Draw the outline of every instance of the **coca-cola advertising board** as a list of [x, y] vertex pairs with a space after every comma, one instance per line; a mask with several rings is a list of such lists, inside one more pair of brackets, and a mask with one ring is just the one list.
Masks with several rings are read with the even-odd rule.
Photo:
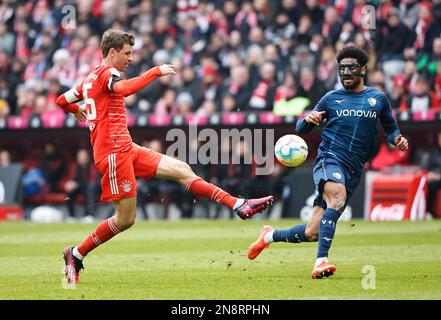
[[424, 220], [426, 215], [427, 183], [427, 177], [425, 172], [419, 169], [412, 167], [398, 167], [396, 168], [390, 168], [386, 171], [368, 176], [367, 181], [366, 195], [368, 205], [365, 212], [365, 217], [372, 221]]

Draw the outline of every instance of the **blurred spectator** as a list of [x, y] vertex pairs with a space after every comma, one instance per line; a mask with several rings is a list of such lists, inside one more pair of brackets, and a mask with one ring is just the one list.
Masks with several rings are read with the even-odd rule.
[[334, 45], [339, 38], [340, 37], [340, 33], [342, 29], [342, 24], [341, 19], [335, 7], [330, 6], [326, 8], [324, 16], [324, 21], [321, 27], [321, 34], [325, 37], [327, 44]]
[[394, 78], [393, 83], [393, 92], [390, 101], [392, 109], [395, 109], [400, 111], [401, 112], [406, 111], [408, 107], [407, 108], [407, 103], [408, 95], [406, 81], [405, 77], [401, 75], [399, 75]]
[[416, 51], [416, 57], [418, 58], [421, 54], [426, 53], [430, 53], [432, 50], [433, 39], [439, 35], [440, 31], [439, 21], [434, 21], [431, 10], [432, 10], [432, 4], [428, 1], [421, 1], [418, 5], [418, 19], [417, 23], [415, 27], [415, 42], [413, 43], [413, 47]]
[[10, 57], [4, 52], [0, 51], [0, 71], [2, 75], [2, 76], [8, 74], [8, 73], [10, 66]]
[[164, 40], [164, 48], [168, 54], [170, 61], [177, 59], [181, 60], [183, 55], [183, 51], [181, 47], [177, 45], [177, 41], [175, 37], [171, 35], [168, 35]]
[[281, 59], [280, 58], [278, 50], [276, 46], [272, 44], [266, 44], [264, 47], [263, 57], [266, 63], [267, 62], [271, 62], [276, 68], [276, 80], [280, 79], [282, 78], [283, 70], [284, 66]]
[[75, 63], [71, 59], [69, 51], [66, 49], [58, 49], [55, 53], [52, 59], [53, 63], [53, 67], [47, 72], [49, 77], [57, 79], [59, 83], [63, 86], [70, 88], [74, 86], [77, 78], [77, 73], [76, 75], [77, 69]]
[[[437, 145], [432, 149], [426, 153], [421, 164], [422, 168], [428, 171], [428, 176], [427, 174], [428, 182], [428, 200], [427, 207], [428, 211], [434, 214], [436, 209], [433, 207], [438, 191], [441, 190], [441, 131], [437, 133], [436, 141]], [[441, 215], [441, 212], [437, 213]]]
[[408, 28], [413, 29], [415, 26], [417, 22], [418, 18], [418, 1], [416, 0], [403, 0], [405, 1], [401, 1], [399, 9], [400, 9], [400, 17], [401, 19]]
[[182, 85], [180, 88], [180, 92], [187, 92], [190, 94], [194, 101], [198, 101], [197, 100], [201, 95], [201, 90], [200, 81], [197, 79], [196, 72], [192, 67], [188, 66], [184, 66], [182, 72], [181, 71], [182, 79]]
[[315, 58], [318, 58], [325, 44], [325, 40], [322, 34], [317, 33], [313, 35], [310, 43], [309, 46], [310, 51], [313, 53]]
[[184, 116], [191, 114], [194, 110], [194, 101], [192, 97], [189, 93], [185, 92], [180, 92], [182, 93], [179, 93], [176, 99], [176, 103], [178, 111], [177, 114]]
[[250, 95], [251, 91], [249, 87], [249, 74], [247, 68], [243, 65], [232, 67], [230, 76], [229, 81], [224, 81], [222, 88], [222, 95], [229, 95], [233, 96], [236, 102], [238, 108], [245, 110], [247, 107], [250, 99]]
[[399, 151], [395, 146], [389, 143], [383, 141], [380, 146], [379, 151], [376, 156], [372, 159], [371, 164], [371, 169], [380, 171], [385, 168], [397, 165], [405, 165], [409, 164], [410, 154], [410, 149], [403, 152]]
[[411, 60], [409, 60], [405, 62], [404, 69], [404, 74], [406, 81], [407, 86], [407, 90], [410, 92], [414, 90], [416, 82], [419, 76], [416, 69], [416, 65], [415, 61]]
[[76, 158], [76, 162], [71, 166], [68, 178], [64, 185], [64, 190], [66, 193], [66, 199], [69, 215], [67, 219], [69, 221], [74, 221], [76, 218], [75, 203], [82, 202], [84, 210], [83, 222], [92, 222], [94, 219], [94, 205], [97, 201], [98, 193], [99, 195], [100, 182], [99, 175], [91, 161], [90, 156], [88, 151], [84, 149], [77, 150]]
[[6, 24], [1, 23], [0, 26], [0, 52], [4, 51], [10, 56], [12, 56], [14, 52], [15, 36], [13, 33], [8, 32]]
[[261, 27], [259, 26], [255, 26], [257, 27], [253, 27], [250, 31], [247, 38], [248, 39], [247, 44], [249, 46], [253, 45], [257, 45], [261, 47], [264, 47], [267, 43], [266, 39], [265, 39], [263, 31]]
[[0, 24], [3, 25], [10, 27], [11, 27], [13, 20], [14, 12], [13, 8], [9, 2], [7, 1], [2, 1], [0, 4]]
[[433, 104], [435, 109], [440, 112], [441, 108], [441, 62], [440, 60], [437, 64], [437, 70], [436, 74], [432, 77], [432, 86], [435, 90], [433, 91], [435, 92], [434, 96], [434, 100]]
[[291, 0], [284, 0], [280, 1], [277, 1], [278, 5], [277, 13], [278, 12], [285, 12], [288, 16], [289, 17], [291, 22], [295, 24], [296, 27], [298, 27], [299, 22], [301, 14], [306, 9], [304, 4], [303, 1]]
[[176, 93], [174, 89], [170, 88], [168, 88], [164, 93], [163, 97], [161, 97], [155, 105], [154, 114], [158, 116], [174, 116], [178, 114], [179, 113], [179, 109], [178, 104], [176, 100]]
[[372, 87], [384, 92], [386, 92], [385, 81], [386, 83], [385, 76], [385, 75], [383, 71], [379, 69], [377, 69], [368, 74], [368, 78], [369, 80], [368, 84]]
[[433, 76], [437, 71], [437, 65], [441, 60], [441, 37], [438, 37], [433, 40], [433, 51], [429, 53], [422, 55], [422, 56], [417, 63], [416, 67], [419, 73], [424, 74], [428, 76]]
[[0, 76], [0, 99], [2, 99], [7, 100], [10, 96], [9, 83], [10, 82], [6, 80], [8, 79], [2, 78]]
[[325, 91], [320, 81], [316, 78], [315, 73], [312, 68], [306, 67], [302, 67], [300, 71], [300, 77], [298, 86], [297, 95], [303, 97], [308, 98], [310, 101], [309, 108], [313, 108], [323, 95]]
[[315, 26], [316, 25], [320, 25], [324, 18], [324, 11], [322, 8], [319, 0], [306, 0], [305, 2], [306, 6], [305, 11], [311, 18]]
[[254, 89], [252, 93], [251, 98], [249, 102], [249, 110], [270, 110], [273, 106], [275, 91], [277, 86], [276, 75], [276, 68], [273, 64], [269, 62], [265, 62], [261, 67], [260, 72], [260, 81]]
[[9, 151], [4, 149], [2, 150], [0, 150], [0, 167], [8, 167], [11, 163], [11, 155]]
[[305, 45], [307, 46], [310, 42], [313, 35], [319, 31], [315, 30], [310, 16], [306, 14], [302, 14], [300, 18], [299, 24], [295, 36], [295, 40], [296, 40], [298, 44]]
[[400, 21], [399, 13], [399, 9], [395, 8], [391, 8], [387, 16], [387, 21], [385, 26], [379, 28], [378, 32], [378, 42], [377, 47], [379, 56], [381, 61], [394, 60], [403, 60], [403, 53], [405, 48], [410, 46], [409, 40], [410, 36], [410, 30], [404, 23]]
[[202, 95], [195, 101], [191, 102], [193, 104], [199, 105], [203, 100], [207, 99], [219, 101], [221, 93], [221, 78], [218, 72], [214, 61], [210, 58], [205, 66], [202, 66], [201, 75], [201, 91]]
[[[431, 69], [430, 63], [434, 63], [435, 64], [439, 62], [441, 62], [441, 35], [433, 40], [433, 50], [431, 54], [430, 53], [429, 64], [429, 72], [434, 73]], [[436, 68], [436, 66], [433, 66], [433, 68]]]
[[227, 42], [219, 52], [219, 57], [221, 64], [222, 68], [227, 69], [232, 67], [232, 63], [231, 59], [233, 58], [232, 55], [238, 55], [239, 59], [243, 59], [246, 55], [246, 51], [244, 43], [242, 42], [242, 38], [240, 32], [234, 29], [229, 35]]
[[61, 191], [58, 185], [62, 178], [65, 172], [66, 167], [65, 160], [60, 151], [53, 143], [49, 142], [44, 145], [44, 155], [41, 169], [43, 170], [44, 176], [49, 188], [49, 192]]
[[291, 38], [295, 35], [296, 29], [295, 24], [291, 21], [287, 13], [283, 11], [278, 12], [275, 18], [275, 22], [271, 25], [265, 30], [265, 38], [270, 41], [276, 45], [279, 45], [282, 41], [283, 38]]
[[432, 95], [430, 91], [429, 84], [428, 80], [425, 77], [421, 76], [417, 79], [414, 90], [409, 95], [407, 104], [409, 108], [412, 112], [419, 111], [426, 111], [432, 108]]
[[296, 81], [294, 75], [290, 72], [286, 72], [284, 76], [284, 78], [282, 82], [279, 86], [277, 86], [275, 94], [274, 103], [276, 104], [281, 101], [287, 101], [295, 97], [296, 96], [297, 88]]
[[303, 67], [315, 68], [315, 61], [314, 57], [310, 52], [307, 46], [305, 45], [301, 45], [295, 48], [295, 54], [291, 59], [292, 70], [297, 79], [298, 78], [300, 77], [300, 69]]
[[35, 112], [35, 106], [37, 95], [35, 91], [31, 89], [27, 90], [24, 86], [25, 85], [21, 85], [17, 90], [17, 94], [18, 98], [17, 103], [19, 110], [18, 112], [20, 116], [27, 118]]
[[4, 119], [9, 115], [10, 111], [9, 105], [6, 99], [0, 99], [0, 119]]
[[44, 51], [37, 50], [31, 54], [30, 63], [26, 67], [24, 73], [24, 78], [25, 82], [28, 86], [33, 87], [40, 81], [43, 79], [47, 65], [45, 58]]
[[432, 1], [433, 5], [432, 9], [434, 20], [437, 21], [441, 21], [441, 0], [434, 0]]
[[329, 46], [324, 47], [322, 51], [321, 50], [320, 62], [318, 66], [316, 71], [318, 80], [322, 82], [326, 91], [333, 89], [336, 82], [337, 76], [337, 70], [336, 55], [333, 46], [327, 45]]
[[23, 197], [26, 198], [40, 195], [46, 191], [45, 189], [46, 183], [43, 170], [40, 168], [32, 166], [23, 174], [22, 179], [23, 193]]
[[232, 95], [228, 93], [222, 97], [221, 107], [221, 111], [224, 112], [232, 112], [237, 110], [237, 109], [241, 110], [237, 107], [237, 103], [233, 95]]
[[252, 2], [248, 0], [243, 1], [239, 11], [237, 13], [234, 20], [235, 26], [240, 32], [243, 39], [247, 39], [251, 29], [258, 25], [258, 17], [252, 5]]
[[291, 72], [286, 72], [283, 80], [281, 84], [276, 89], [273, 112], [277, 115], [283, 116], [288, 115], [298, 115], [302, 113], [309, 104], [309, 99], [302, 97], [297, 97], [297, 84], [296, 80], [294, 76]]
[[206, 99], [208, 100], [206, 100], [204, 101], [199, 109], [197, 109], [196, 114], [196, 115], [201, 116], [208, 118], [212, 116], [216, 113], [217, 109], [217, 107], [215, 101]]
[[344, 43], [345, 43], [353, 39], [353, 34], [354, 36], [355, 28], [351, 21], [347, 21], [343, 23], [339, 37], [337, 41], [341, 41]]
[[29, 24], [23, 19], [18, 19], [19, 12], [22, 12], [23, 7], [18, 7], [16, 13], [14, 28], [15, 38], [16, 36], [15, 47], [15, 58], [20, 59], [27, 61], [31, 55], [30, 48], [32, 48], [35, 39], [31, 36], [36, 32], [32, 32], [29, 28]]
[[259, 72], [260, 67], [264, 61], [263, 56], [263, 50], [260, 46], [256, 45], [255, 45], [248, 47], [247, 54], [245, 60], [248, 68], [250, 83], [251, 88], [253, 88], [258, 85], [259, 79]]

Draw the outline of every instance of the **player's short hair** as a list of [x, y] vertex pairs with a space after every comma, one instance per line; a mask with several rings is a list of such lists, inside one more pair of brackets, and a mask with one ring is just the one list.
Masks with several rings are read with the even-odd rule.
[[355, 46], [349, 46], [345, 47], [338, 53], [337, 58], [337, 62], [339, 63], [345, 58], [355, 58], [357, 61], [361, 66], [365, 66], [367, 63], [369, 59], [367, 52], [363, 49]]
[[126, 43], [133, 46], [135, 41], [134, 39], [134, 35], [126, 32], [114, 29], [109, 29], [104, 32], [101, 42], [102, 53], [104, 58], [107, 56], [111, 48], [113, 48], [118, 51], [120, 51]]

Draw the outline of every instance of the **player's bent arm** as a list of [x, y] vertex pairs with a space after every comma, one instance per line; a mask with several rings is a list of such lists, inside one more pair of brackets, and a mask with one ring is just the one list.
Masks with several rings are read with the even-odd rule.
[[380, 115], [380, 122], [386, 134], [386, 138], [388, 142], [394, 145], [396, 145], [396, 138], [400, 135], [400, 131], [399, 129], [396, 121], [392, 114], [390, 103], [386, 96], [383, 96], [383, 102], [385, 105]]
[[81, 100], [80, 95], [76, 90], [75, 88], [74, 88], [59, 96], [56, 101], [56, 104], [64, 110], [64, 111], [72, 113], [76, 113], [81, 110], [80, 109], [79, 105], [74, 102], [77, 102]]
[[150, 69], [141, 75], [140, 76], [125, 80], [121, 80], [117, 82], [113, 85], [113, 91], [118, 94], [120, 94], [126, 97], [137, 92], [141, 90], [151, 82], [157, 78], [163, 75], [159, 67], [155, 67]]
[[305, 118], [301, 118], [297, 121], [295, 131], [298, 134], [304, 134], [309, 133], [311, 130], [317, 126], [312, 123], [308, 123]]
[[399, 129], [397, 128], [391, 132], [389, 133], [387, 133], [386, 128], [384, 128], [387, 134], [386, 137], [387, 141], [393, 145], [396, 145], [396, 138], [401, 134]]

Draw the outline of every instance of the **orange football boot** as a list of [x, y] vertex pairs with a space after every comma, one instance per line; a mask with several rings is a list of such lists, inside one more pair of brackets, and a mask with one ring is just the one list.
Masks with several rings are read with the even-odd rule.
[[336, 271], [336, 269], [335, 265], [333, 265], [326, 261], [323, 261], [322, 263], [317, 266], [314, 267], [312, 271], [311, 275], [313, 279], [320, 279], [324, 277], [328, 277], [333, 275]]
[[274, 230], [274, 228], [268, 225], [264, 225], [261, 230], [258, 239], [253, 243], [252, 243], [248, 249], [248, 259], [252, 260], [256, 258], [263, 250], [264, 249], [269, 247], [269, 244], [264, 241], [264, 236], [269, 232]]

